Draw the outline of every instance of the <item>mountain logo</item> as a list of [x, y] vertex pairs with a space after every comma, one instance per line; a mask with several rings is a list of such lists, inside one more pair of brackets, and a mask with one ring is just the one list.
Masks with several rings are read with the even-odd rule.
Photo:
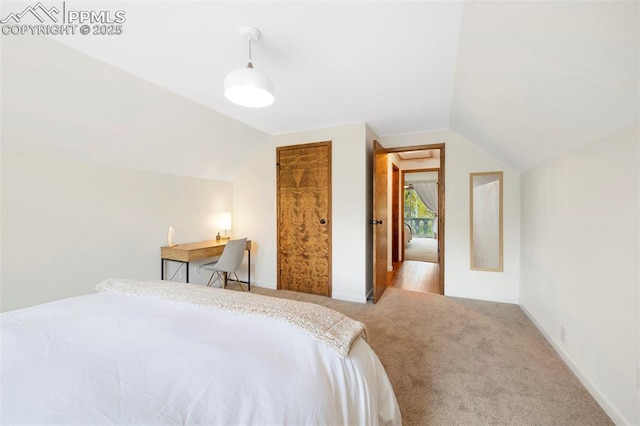
[[0, 20], [0, 24], [5, 24], [12, 20], [17, 24], [27, 15], [31, 14], [41, 23], [45, 23], [45, 18], [48, 17], [53, 23], [57, 23], [58, 19], [53, 14], [57, 15], [59, 11], [55, 6], [48, 9], [39, 1], [35, 6], [29, 6], [19, 13], [11, 13], [5, 18]]

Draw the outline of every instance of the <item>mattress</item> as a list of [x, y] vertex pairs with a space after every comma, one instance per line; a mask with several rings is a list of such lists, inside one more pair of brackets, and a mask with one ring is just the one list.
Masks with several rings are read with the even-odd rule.
[[0, 314], [0, 422], [7, 424], [187, 424], [232, 425], [266, 424], [273, 425], [331, 424], [401, 425], [401, 417], [394, 393], [383, 366], [370, 346], [360, 337], [353, 343], [347, 356], [342, 356], [302, 330], [278, 319], [257, 315], [245, 315], [152, 297], [133, 297], [110, 293], [96, 293], [57, 301]]

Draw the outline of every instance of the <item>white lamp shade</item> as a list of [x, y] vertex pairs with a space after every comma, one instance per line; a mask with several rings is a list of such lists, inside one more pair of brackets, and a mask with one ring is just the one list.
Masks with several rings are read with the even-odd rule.
[[216, 224], [218, 229], [225, 230], [230, 230], [231, 226], [232, 216], [230, 212], [221, 212], [216, 215]]
[[274, 85], [266, 74], [252, 68], [241, 68], [229, 72], [226, 76], [224, 81], [225, 91], [225, 97], [230, 101], [240, 106], [257, 108], [271, 105], [274, 101]]

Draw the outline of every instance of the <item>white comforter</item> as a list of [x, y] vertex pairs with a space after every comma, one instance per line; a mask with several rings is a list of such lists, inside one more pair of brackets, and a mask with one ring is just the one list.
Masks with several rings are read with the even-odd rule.
[[355, 342], [348, 356], [343, 358], [303, 332], [272, 318], [227, 313], [151, 298], [127, 297], [105, 292], [62, 300], [2, 314], [0, 318], [0, 421], [4, 424], [150, 424], [265, 425], [342, 424], [356, 425], [401, 424], [400, 413], [386, 373], [372, 349], [361, 339]]

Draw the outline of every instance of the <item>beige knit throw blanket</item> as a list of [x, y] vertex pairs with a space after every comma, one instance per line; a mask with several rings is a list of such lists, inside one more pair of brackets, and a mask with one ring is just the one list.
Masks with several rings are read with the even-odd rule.
[[331, 309], [316, 304], [229, 290], [176, 282], [162, 281], [141, 281], [125, 279], [107, 279], [96, 285], [97, 292], [108, 292], [128, 296], [140, 296], [155, 297], [180, 303], [188, 303], [208, 309], [218, 310], [245, 315], [259, 315], [285, 322], [307, 333], [343, 357], [347, 356], [352, 345], [360, 336], [367, 340], [367, 333], [365, 325]]

